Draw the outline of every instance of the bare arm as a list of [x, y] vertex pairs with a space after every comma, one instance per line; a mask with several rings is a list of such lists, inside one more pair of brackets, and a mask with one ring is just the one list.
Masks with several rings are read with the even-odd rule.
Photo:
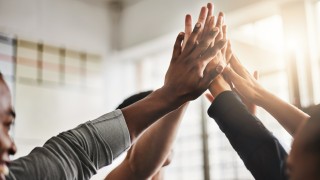
[[310, 116], [302, 111], [296, 107], [284, 101], [273, 94], [265, 90], [261, 92], [261, 97], [264, 97], [260, 100], [259, 104], [275, 118], [292, 136], [296, 133], [301, 124], [310, 118]]
[[145, 131], [139, 138], [136, 143], [128, 153], [126, 159], [115, 169], [105, 178], [108, 179], [147, 179], [151, 177], [161, 169], [171, 151], [174, 140], [180, 123], [187, 106], [186, 104], [176, 110], [170, 113], [161, 119], [156, 122]]
[[165, 77], [165, 82], [163, 86], [142, 100], [127, 107], [121, 110], [127, 123], [132, 143], [137, 138], [139, 134], [158, 119], [189, 101], [198, 98], [209, 86], [212, 81], [220, 72], [215, 71], [219, 62], [213, 62], [209, 67], [208, 64], [226, 44], [225, 40], [214, 41], [219, 31], [219, 30], [213, 26], [214, 19], [211, 15], [204, 24], [199, 22], [195, 26], [186, 43], [184, 50], [182, 52], [182, 42], [184, 37], [184, 33], [180, 33], [176, 41], [171, 62]]
[[309, 119], [309, 115], [308, 115], [296, 107], [282, 100], [276, 96], [269, 92], [258, 83], [248, 72], [238, 59], [238, 58], [233, 55], [230, 62], [232, 68], [227, 68], [226, 73], [231, 80], [240, 96], [245, 99], [263, 108], [271, 114], [291, 135], [294, 135], [299, 126], [306, 120]]
[[[218, 32], [213, 25], [214, 21], [212, 15], [207, 17], [207, 8], [202, 6], [198, 22], [194, 30], [191, 29], [192, 24], [190, 15], [186, 15], [185, 41], [181, 47], [181, 41], [174, 46], [179, 47], [178, 51], [173, 53], [175, 55], [180, 54], [188, 58], [199, 57], [200, 50], [198, 53], [189, 53], [195, 49], [205, 46], [203, 47], [211, 48], [216, 47], [213, 53], [213, 56], [207, 56], [205, 52], [200, 56], [207, 60], [198, 66], [196, 71], [187, 68], [183, 68], [183, 72], [177, 71], [170, 67], [175, 65], [179, 66], [184, 65], [182, 60], [172, 60], [168, 71], [166, 75], [164, 89], [171, 88], [171, 90], [166, 92], [171, 95], [169, 97], [161, 97], [172, 102], [165, 103], [175, 106], [180, 106], [174, 100], [175, 93], [190, 100], [194, 99], [194, 95], [198, 96], [207, 89], [210, 83], [219, 72], [216, 73], [215, 66], [205, 67], [212, 59], [216, 55], [218, 51], [224, 47], [227, 41], [219, 41], [216, 43], [210, 45], [209, 41], [214, 40]], [[166, 160], [176, 133], [177, 128], [181, 119], [185, 106], [182, 106], [177, 110], [167, 115], [165, 118], [154, 124], [146, 131], [130, 151], [123, 163], [112, 172], [107, 178], [114, 177], [122, 179], [136, 177], [139, 179], [148, 178], [158, 171]], [[127, 108], [122, 109], [127, 120], [128, 115], [126, 111], [131, 108], [132, 117], [139, 117], [140, 115], [133, 111], [132, 105]], [[185, 89], [181, 88], [186, 85], [190, 88], [198, 89], [191, 93], [187, 93]], [[144, 108], [147, 112], [147, 114], [151, 107], [147, 105], [142, 106], [140, 101], [140, 108]], [[139, 129], [146, 126], [141, 126], [142, 123], [150, 123], [146, 122], [139, 123], [135, 122], [132, 126], [138, 126]], [[177, 77], [181, 81], [171, 82], [173, 77], [177, 75]], [[162, 117], [156, 114], [153, 114], [153, 117]], [[196, 76], [194, 77], [190, 74], [190, 70]], [[152, 95], [141, 101], [144, 101], [148, 100]], [[130, 136], [136, 137], [137, 132]], [[218, 62], [214, 62], [214, 66], [218, 64]], [[130, 130], [131, 124], [127, 124]], [[144, 118], [145, 118], [145, 114], [141, 114]], [[202, 78], [196, 78], [200, 75]], [[196, 79], [200, 80], [200, 83], [195, 81], [198, 81]], [[185, 76], [190, 76], [187, 78], [183, 77]], [[138, 127], [134, 127], [131, 129], [135, 129]], [[202, 24], [205, 26], [198, 26]], [[197, 43], [196, 39], [199, 39]], [[134, 105], [139, 104], [139, 102]]]

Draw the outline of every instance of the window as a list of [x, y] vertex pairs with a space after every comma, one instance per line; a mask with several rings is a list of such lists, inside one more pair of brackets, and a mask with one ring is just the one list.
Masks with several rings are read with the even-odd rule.
[[3, 35], [0, 34], [0, 70], [4, 77], [11, 91], [11, 94], [13, 94], [13, 99], [15, 90], [14, 92], [15, 85], [14, 87], [15, 78], [14, 73], [15, 75], [15, 67], [16, 69], [15, 62], [15, 58], [16, 42], [14, 38], [11, 38], [7, 36]]
[[316, 10], [317, 14], [316, 21], [317, 22], [316, 27], [316, 35], [317, 43], [315, 49], [316, 53], [317, 51], [316, 57], [316, 61], [315, 61], [313, 66], [311, 67], [314, 67], [313, 72], [314, 82], [313, 80], [314, 90], [313, 89], [314, 94], [315, 104], [319, 104], [320, 102], [320, 65], [320, 55], [319, 51], [320, 43], [320, 2], [319, 0], [316, 4]]
[[[211, 179], [253, 179], [252, 175], [245, 167], [242, 161], [231, 146], [227, 139], [213, 120], [206, 115], [209, 104], [205, 98], [200, 98], [190, 104], [181, 124], [174, 149], [174, 158], [171, 165], [166, 168], [165, 179], [205, 179], [204, 174], [208, 172]], [[288, 90], [288, 79], [286, 70], [286, 62], [283, 57], [282, 50], [283, 42], [281, 17], [276, 15], [252, 23], [241, 26], [230, 32], [232, 42], [237, 55], [250, 70], [258, 69], [260, 73], [260, 81], [265, 87], [285, 100], [289, 101]], [[140, 89], [145, 90], [153, 89], [159, 87], [163, 84], [163, 79], [171, 57], [171, 50], [169, 50], [158, 54], [146, 57], [136, 63], [137, 70], [140, 81]], [[290, 148], [291, 140], [291, 136], [266, 112], [259, 108], [258, 115], [263, 121], [264, 124], [275, 134], [288, 150]], [[205, 166], [204, 157], [209, 157], [207, 168], [202, 168]], [[275, 42], [273, 38], [280, 39], [280, 41]], [[202, 138], [208, 134], [208, 140]], [[201, 116], [205, 113], [205, 117]], [[204, 146], [206, 142], [208, 146]], [[273, 27], [272, 29], [267, 27]]]

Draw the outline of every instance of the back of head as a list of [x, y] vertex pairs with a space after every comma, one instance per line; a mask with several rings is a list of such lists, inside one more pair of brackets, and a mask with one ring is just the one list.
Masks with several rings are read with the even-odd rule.
[[138, 93], [127, 98], [115, 109], [121, 109], [126, 107], [144, 98], [153, 92], [151, 89], [150, 91], [146, 91]]
[[[310, 118], [308, 123], [310, 124], [308, 130], [311, 135], [312, 133], [312, 137], [310, 141], [307, 141], [309, 146], [306, 147], [308, 147], [307, 149], [314, 153], [317, 157], [319, 165], [318, 167], [320, 168], [320, 110], [319, 107], [320, 107], [318, 104], [318, 108], [313, 111], [313, 113], [311, 113], [311, 118]], [[320, 169], [319, 168], [319, 171], [318, 171], [320, 174]], [[320, 176], [320, 175], [319, 173], [319, 178]]]
[[310, 179], [320, 179], [320, 113], [319, 109], [310, 114], [311, 118], [306, 122], [300, 134], [299, 133], [302, 143], [302, 152], [309, 156], [302, 156], [305, 157], [311, 157], [309, 162], [310, 162], [308, 167], [310, 174], [310, 178], [308, 177]]

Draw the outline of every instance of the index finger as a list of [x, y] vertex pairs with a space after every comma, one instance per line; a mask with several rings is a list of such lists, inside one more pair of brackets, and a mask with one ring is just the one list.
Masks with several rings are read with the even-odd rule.
[[219, 28], [220, 32], [217, 37], [218, 41], [219, 40], [223, 38], [223, 29], [222, 28], [224, 15], [221, 11], [218, 16], [217, 22], [216, 23], [216, 27]]
[[191, 15], [187, 14], [185, 18], [185, 35], [182, 47], [182, 50], [184, 50], [186, 43], [188, 40], [192, 32], [192, 19]]
[[[207, 7], [204, 7], [204, 5], [201, 9], [198, 20], [198, 23], [205, 24], [206, 19], [207, 15], [207, 11], [208, 11]], [[202, 27], [201, 27], [200, 31], [204, 28]]]

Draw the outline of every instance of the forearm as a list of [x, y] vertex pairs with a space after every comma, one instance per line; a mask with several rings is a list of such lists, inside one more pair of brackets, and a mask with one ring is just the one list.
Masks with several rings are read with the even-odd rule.
[[13, 161], [10, 165], [10, 175], [7, 179], [88, 179], [95, 174], [98, 169], [107, 165], [111, 164], [113, 159], [128, 148], [131, 144], [129, 134], [122, 115], [121, 111], [117, 110], [102, 116], [93, 121], [89, 121], [71, 130], [59, 134], [59, 135], [48, 140], [43, 147], [37, 147], [28, 155]]
[[251, 114], [237, 96], [232, 92], [222, 92], [213, 102], [208, 111], [209, 116], [213, 118], [217, 123], [219, 127], [225, 134], [233, 147], [237, 152], [250, 172], [251, 172], [256, 179], [286, 179], [283, 174], [284, 170], [282, 166], [287, 155], [283, 148], [276, 138], [270, 133], [256, 117]]
[[151, 179], [152, 180], [164, 180], [164, 175], [165, 171], [164, 173], [165, 169], [163, 168], [157, 172]]
[[125, 118], [126, 123], [128, 127], [132, 143], [137, 137], [148, 127], [166, 114], [174, 110], [183, 104], [185, 101], [179, 99], [173, 96], [169, 96], [171, 93], [164, 88], [160, 88], [152, 93], [150, 95], [143, 99], [125, 108], [121, 109], [122, 112]]
[[217, 97], [220, 94], [226, 91], [231, 91], [230, 85], [225, 81], [222, 75], [220, 75], [216, 77], [209, 87], [209, 89], [208, 89], [213, 97]]
[[286, 102], [269, 92], [265, 90], [261, 90], [260, 92], [261, 96], [260, 96], [258, 104], [272, 115], [287, 131], [288, 132], [293, 136], [294, 134], [298, 128], [302, 123], [310, 118], [310, 116], [302, 111], [296, 107]]
[[181, 121], [185, 111], [188, 103], [184, 104], [184, 105], [168, 114], [149, 127], [141, 136], [133, 147], [130, 156], [129, 161], [133, 170], [139, 177], [143, 178], [147, 178], [151, 176], [159, 170], [163, 165], [172, 149], [172, 145], [174, 141]]

